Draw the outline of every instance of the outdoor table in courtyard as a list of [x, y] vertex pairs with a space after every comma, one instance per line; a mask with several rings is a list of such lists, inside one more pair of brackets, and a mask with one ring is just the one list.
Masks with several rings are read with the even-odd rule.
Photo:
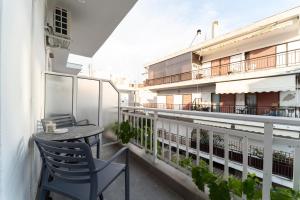
[[103, 127], [95, 126], [74, 126], [70, 127], [64, 127], [69, 130], [65, 133], [47, 133], [43, 131], [36, 134], [36, 137], [46, 140], [57, 141], [69, 141], [81, 139], [86, 139], [90, 137], [95, 136], [102, 133], [104, 130], [104, 128]]

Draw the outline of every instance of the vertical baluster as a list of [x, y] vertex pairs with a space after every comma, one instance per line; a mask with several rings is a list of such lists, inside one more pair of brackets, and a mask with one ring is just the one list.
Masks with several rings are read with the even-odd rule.
[[214, 135], [213, 131], [209, 131], [209, 168], [212, 173], [213, 171], [213, 133]]
[[229, 176], [229, 169], [228, 165], [229, 159], [229, 135], [226, 133], [225, 132], [224, 139], [224, 162], [225, 160], [224, 167], [224, 176], [225, 180], [227, 180]]
[[140, 144], [140, 138], [139, 127], [140, 127], [139, 123], [140, 119], [138, 115], [137, 117], [136, 120], [136, 131], [138, 139], [137, 143]]
[[145, 149], [147, 153], [147, 147], [148, 143], [147, 145], [148, 141], [148, 126], [147, 128], [148, 122], [148, 118], [145, 118], [146, 122], [145, 120]]
[[263, 192], [262, 199], [266, 200], [270, 200], [270, 191], [272, 183], [272, 167], [273, 161], [272, 163], [273, 157], [273, 152], [272, 148], [273, 138], [273, 124], [271, 123], [266, 123], [268, 122], [264, 123], [264, 151], [263, 170]]
[[149, 134], [150, 140], [150, 150], [153, 154], [153, 120], [155, 119], [150, 119], [150, 136]]
[[141, 139], [141, 146], [143, 146], [144, 142], [143, 144], [144, 135], [144, 131], [143, 122], [144, 118], [143, 117], [139, 118], [141, 119], [141, 125], [140, 129]]
[[[136, 117], [133, 113], [132, 117], [133, 119], [133, 124], [132, 129], [133, 127], [132, 131], [135, 131], [136, 124], [135, 120], [136, 122]], [[138, 138], [136, 134], [136, 141], [135, 141], [137, 145], [138, 142]]]
[[242, 140], [242, 146], [243, 162], [243, 167], [242, 178], [243, 180], [247, 179], [248, 171], [248, 139], [245, 135]]
[[169, 142], [168, 140], [169, 148], [169, 161], [171, 162], [172, 153], [171, 150], [172, 150], [171, 147], [171, 121], [169, 121], [169, 138], [168, 136]]
[[158, 115], [156, 110], [154, 113], [154, 118], [153, 122], [154, 128], [153, 143], [153, 161], [156, 162], [157, 160], [157, 129]]
[[160, 121], [162, 122], [162, 135], [161, 139], [162, 137], [161, 142], [162, 140], [161, 145], [162, 143], [161, 150], [162, 158], [164, 161], [164, 143], [165, 131], [164, 124], [164, 120]]
[[190, 157], [189, 156], [189, 143], [188, 130], [188, 125], [186, 128], [186, 137], [185, 141], [186, 149], [186, 158]]
[[300, 189], [300, 145], [298, 141], [298, 145], [295, 148], [294, 160], [293, 175], [293, 189], [297, 191], [299, 191]]
[[176, 135], [176, 148], [177, 146], [176, 153], [176, 163], [178, 166], [179, 162], [179, 125], [177, 122]]
[[199, 165], [200, 153], [200, 130], [198, 127], [196, 130], [196, 145], [197, 153], [196, 164]]

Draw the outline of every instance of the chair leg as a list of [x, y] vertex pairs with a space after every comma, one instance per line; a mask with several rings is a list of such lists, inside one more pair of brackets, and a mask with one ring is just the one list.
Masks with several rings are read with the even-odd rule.
[[45, 191], [47, 190], [41, 189], [39, 195], [39, 200], [47, 200], [48, 199], [47, 194], [49, 192]]
[[100, 141], [98, 141], [97, 144], [97, 151], [96, 154], [98, 155], [96, 155], [99, 160], [100, 156]]
[[99, 198], [100, 200], [104, 200], [104, 198], [102, 192], [99, 196]]
[[129, 185], [130, 187], [129, 178], [129, 165], [127, 165], [125, 171], [125, 200], [129, 200], [130, 196], [130, 190]]

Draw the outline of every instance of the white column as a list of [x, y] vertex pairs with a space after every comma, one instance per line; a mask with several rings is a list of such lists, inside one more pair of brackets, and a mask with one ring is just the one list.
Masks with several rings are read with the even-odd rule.
[[171, 163], [172, 154], [171, 149], [172, 151], [171, 146], [171, 122], [169, 122], [169, 138], [168, 136], [169, 142], [168, 140], [169, 148], [169, 160]]
[[229, 136], [230, 135], [226, 134], [224, 136], [224, 162], [225, 160], [224, 167], [224, 176], [225, 180], [227, 180], [229, 175], [229, 169], [228, 165], [229, 159]]
[[188, 131], [188, 127], [186, 127], [186, 141], [185, 139], [186, 145], [186, 158], [190, 157], [189, 156], [189, 142]]
[[213, 171], [213, 131], [209, 131], [209, 168], [212, 173]]
[[179, 162], [179, 124], [177, 123], [176, 138], [176, 149], [177, 147], [176, 152], [176, 163], [178, 166]]
[[299, 191], [300, 189], [300, 144], [298, 144], [295, 148], [294, 161], [293, 176], [294, 176], [293, 179], [294, 183], [293, 188], [294, 190]]
[[243, 180], [247, 179], [248, 173], [248, 139], [245, 135], [245, 137], [243, 137], [242, 142], [242, 147], [243, 161], [243, 165], [242, 180]]
[[263, 172], [263, 184], [262, 199], [266, 200], [270, 200], [270, 191], [272, 183], [272, 177], [273, 151], [272, 147], [273, 141], [273, 124], [271, 123], [264, 123], [264, 153]]
[[158, 114], [156, 110], [154, 113], [154, 118], [153, 122], [154, 128], [153, 143], [153, 162], [157, 162], [157, 128]]
[[162, 145], [161, 149], [162, 155], [162, 159], [164, 159], [164, 144], [165, 140], [164, 142], [165, 132], [164, 122], [162, 119], [161, 123], [162, 121], [162, 138], [161, 136]]
[[196, 161], [196, 165], [199, 165], [200, 153], [200, 131], [198, 127], [196, 130], [196, 142], [197, 154]]

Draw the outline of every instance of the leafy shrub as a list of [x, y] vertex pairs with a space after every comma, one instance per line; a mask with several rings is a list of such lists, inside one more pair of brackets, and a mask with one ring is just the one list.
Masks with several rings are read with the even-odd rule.
[[247, 196], [247, 200], [258, 200], [262, 198], [262, 192], [260, 188], [260, 181], [256, 176], [255, 174], [248, 174], [247, 178], [242, 184], [243, 193]]
[[127, 144], [130, 140], [132, 138], [136, 137], [138, 130], [136, 128], [132, 128], [129, 122], [127, 121], [125, 121], [120, 124], [120, 129], [115, 130], [115, 132], [118, 137], [122, 142], [123, 144]]
[[179, 161], [179, 164], [180, 166], [189, 170], [191, 170], [191, 169], [193, 165], [193, 161], [191, 157], [187, 157], [189, 158], [185, 158]]
[[204, 189], [205, 185], [215, 181], [217, 178], [215, 175], [210, 172], [207, 165], [205, 161], [200, 161], [199, 166], [196, 166], [192, 167], [192, 176], [193, 180], [197, 186], [200, 190], [204, 191]]
[[228, 181], [224, 180], [223, 177], [219, 177], [214, 174], [210, 171], [205, 161], [201, 161], [199, 166], [192, 166], [192, 177], [194, 182], [200, 190], [204, 191], [205, 185], [207, 185], [209, 189], [209, 196], [211, 200], [230, 200], [230, 193], [232, 193], [240, 197], [241, 197], [243, 192], [246, 195], [248, 200], [254, 200], [261, 199], [262, 193], [260, 188], [260, 183], [258, 178], [253, 174], [249, 174], [246, 180], [242, 182], [242, 181], [238, 179], [233, 177], [229, 177]]
[[221, 179], [223, 178], [219, 178], [214, 181], [213, 181], [208, 184], [209, 190], [209, 196], [211, 200], [230, 200], [230, 193], [229, 189], [228, 182], [224, 180]]
[[242, 197], [242, 192], [243, 190], [242, 185], [242, 181], [240, 179], [233, 177], [229, 177], [228, 182], [228, 186], [230, 191], [234, 194], [240, 197]]
[[299, 200], [300, 198], [300, 193], [294, 190], [287, 188], [277, 187], [275, 187], [271, 189], [271, 200]]

